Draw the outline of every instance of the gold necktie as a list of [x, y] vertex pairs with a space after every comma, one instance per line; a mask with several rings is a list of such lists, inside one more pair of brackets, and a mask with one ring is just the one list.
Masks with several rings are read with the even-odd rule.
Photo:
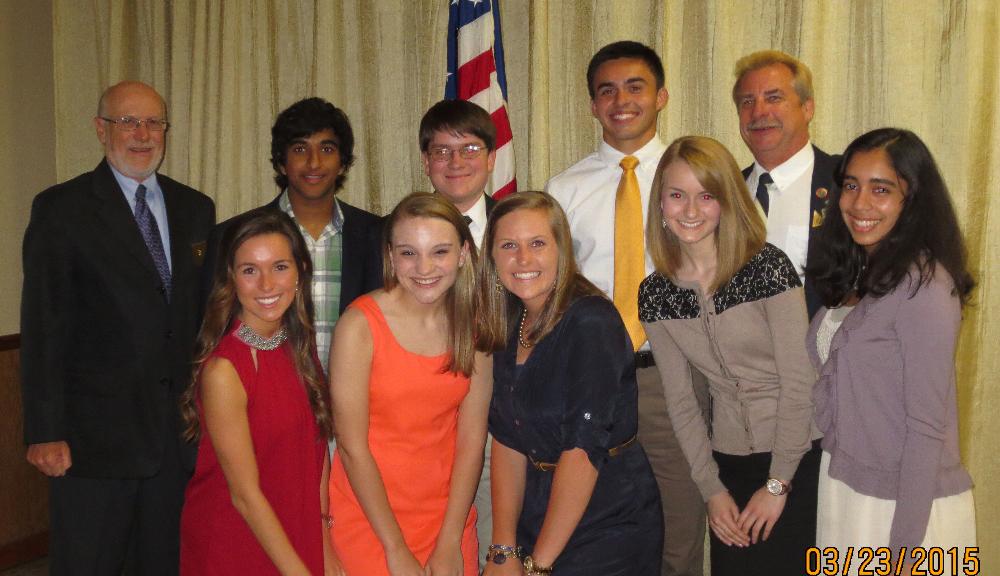
[[639, 162], [634, 156], [626, 156], [620, 162], [623, 172], [617, 192], [615, 205], [614, 272], [613, 302], [621, 315], [636, 351], [647, 340], [638, 315], [638, 293], [640, 284], [645, 277], [643, 224], [641, 195], [635, 169]]

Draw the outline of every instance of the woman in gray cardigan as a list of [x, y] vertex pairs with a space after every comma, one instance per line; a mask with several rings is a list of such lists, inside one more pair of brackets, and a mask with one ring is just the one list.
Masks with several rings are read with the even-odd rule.
[[[957, 415], [954, 356], [961, 315], [974, 283], [966, 267], [964, 246], [946, 186], [927, 147], [913, 132], [885, 127], [860, 136], [845, 150], [821, 233], [820, 249], [807, 272], [826, 306], [814, 318], [807, 340], [812, 360], [820, 373], [816, 389], [817, 422], [824, 435], [820, 477], [817, 546], [841, 548], [837, 569], [843, 573], [846, 549], [852, 545], [857, 555], [852, 574], [865, 553], [860, 548], [889, 547], [889, 553], [874, 555], [873, 570], [880, 561], [928, 570], [925, 552], [935, 546], [947, 570], [966, 561], [965, 548], [976, 544], [972, 483], [960, 460]], [[832, 552], [814, 560], [832, 561]]]
[[[711, 563], [713, 576], [801, 576], [805, 554], [815, 541], [816, 494], [820, 453], [813, 417], [812, 389], [816, 378], [804, 346], [808, 323], [802, 284], [789, 258], [775, 246], [765, 243], [766, 229], [733, 157], [719, 141], [691, 135], [677, 140], [666, 149], [655, 174], [651, 192], [646, 239], [656, 270], [641, 284], [639, 296], [640, 315], [662, 378], [667, 407], [674, 430], [708, 510], [708, 522], [711, 529]], [[711, 422], [704, 422], [691, 381], [694, 369], [707, 379], [712, 401]]]

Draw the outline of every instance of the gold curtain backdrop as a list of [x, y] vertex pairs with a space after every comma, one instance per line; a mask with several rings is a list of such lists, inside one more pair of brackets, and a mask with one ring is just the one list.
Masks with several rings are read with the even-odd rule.
[[[1000, 185], [1000, 4], [991, 0], [814, 0], [810, 1], [600, 0], [501, 0], [510, 110], [520, 189], [542, 189], [547, 179], [595, 148], [601, 132], [590, 111], [584, 71], [594, 50], [613, 40], [634, 39], [653, 46], [665, 61], [670, 102], [658, 121], [663, 140], [694, 133], [713, 136], [728, 146], [743, 166], [752, 161], [739, 136], [735, 109], [730, 97], [733, 64], [742, 54], [771, 47], [791, 53], [809, 64], [815, 75], [816, 111], [812, 126], [813, 142], [829, 152], [839, 152], [861, 132], [891, 124], [918, 132], [933, 151], [951, 188], [979, 283], [974, 305], [966, 309], [957, 361], [963, 456], [974, 478], [984, 575], [999, 565], [1000, 461], [992, 451], [1000, 442], [1000, 371], [996, 346], [1000, 314], [998, 267]], [[355, 131], [357, 159], [341, 198], [377, 213], [385, 213], [409, 191], [431, 189], [420, 164], [416, 130], [423, 111], [444, 94], [448, 0], [180, 0], [54, 0], [54, 36], [58, 179], [64, 180], [94, 167], [101, 154], [91, 123], [101, 89], [121, 79], [139, 79], [156, 86], [167, 99], [172, 126], [162, 171], [215, 197], [220, 219], [266, 202], [277, 193], [269, 160], [270, 127], [276, 113], [300, 98], [318, 94], [347, 111]]]

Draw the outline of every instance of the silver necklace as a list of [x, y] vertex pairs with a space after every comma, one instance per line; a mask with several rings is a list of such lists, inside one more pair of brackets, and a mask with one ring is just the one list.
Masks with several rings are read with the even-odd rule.
[[243, 342], [248, 345], [259, 350], [270, 351], [275, 349], [282, 345], [288, 338], [287, 330], [284, 326], [280, 327], [276, 333], [268, 339], [256, 333], [248, 324], [244, 323], [240, 327], [235, 333], [236, 337]]
[[526, 349], [530, 349], [534, 344], [526, 341], [524, 337], [524, 327], [526, 318], [527, 310], [523, 309], [519, 325], [518, 337], [518, 341], [520, 345]]

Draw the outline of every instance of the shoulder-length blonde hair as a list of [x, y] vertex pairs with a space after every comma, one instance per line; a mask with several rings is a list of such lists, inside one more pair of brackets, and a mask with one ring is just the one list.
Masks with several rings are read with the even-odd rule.
[[700, 136], [687, 136], [675, 140], [663, 154], [655, 172], [650, 196], [646, 229], [646, 244], [658, 273], [674, 279], [681, 264], [680, 242], [665, 224], [661, 208], [663, 190], [666, 184], [664, 174], [668, 166], [676, 162], [685, 162], [705, 190], [715, 196], [721, 208], [719, 224], [715, 232], [717, 255], [716, 273], [709, 290], [713, 292], [726, 283], [763, 247], [766, 240], [766, 228], [758, 209], [752, 199], [734, 158], [722, 144], [711, 138]]
[[515, 212], [526, 210], [540, 210], [546, 213], [558, 253], [558, 259], [555, 284], [544, 304], [542, 311], [526, 338], [536, 342], [547, 334], [558, 322], [575, 299], [588, 295], [604, 295], [599, 289], [583, 277], [579, 272], [572, 249], [572, 239], [567, 219], [558, 202], [545, 192], [525, 191], [507, 196], [495, 206], [490, 215], [486, 228], [483, 244], [484, 255], [479, 271], [479, 287], [478, 298], [479, 306], [477, 347], [482, 351], [491, 352], [506, 348], [510, 328], [517, 320], [523, 306], [518, 298], [508, 291], [500, 281], [493, 253], [497, 224], [505, 216], [517, 217]]
[[438, 195], [422, 192], [414, 192], [401, 200], [387, 218], [382, 232], [383, 273], [385, 290], [389, 291], [395, 288], [399, 283], [394, 271], [390, 254], [392, 250], [392, 233], [399, 222], [409, 218], [437, 218], [445, 221], [455, 228], [459, 241], [459, 249], [464, 245], [468, 248], [468, 260], [458, 269], [455, 283], [447, 292], [445, 306], [449, 327], [449, 351], [450, 359], [444, 370], [470, 377], [474, 370], [474, 362], [475, 273], [477, 253], [474, 241], [462, 214], [449, 202]]
[[288, 215], [266, 206], [238, 216], [226, 230], [221, 240], [219, 258], [213, 271], [213, 285], [207, 301], [205, 314], [195, 346], [194, 365], [191, 381], [181, 398], [181, 412], [184, 423], [183, 437], [188, 440], [194, 440], [200, 436], [200, 425], [196, 402], [199, 391], [199, 379], [201, 370], [242, 309], [237, 296], [235, 281], [235, 253], [247, 240], [262, 235], [279, 234], [288, 240], [298, 275], [298, 287], [293, 301], [283, 314], [282, 322], [287, 331], [292, 361], [305, 389], [316, 422], [323, 437], [328, 439], [333, 437], [332, 418], [329, 409], [328, 389], [322, 370], [315, 359], [315, 336], [311, 294], [312, 262], [306, 245], [296, 225]]

